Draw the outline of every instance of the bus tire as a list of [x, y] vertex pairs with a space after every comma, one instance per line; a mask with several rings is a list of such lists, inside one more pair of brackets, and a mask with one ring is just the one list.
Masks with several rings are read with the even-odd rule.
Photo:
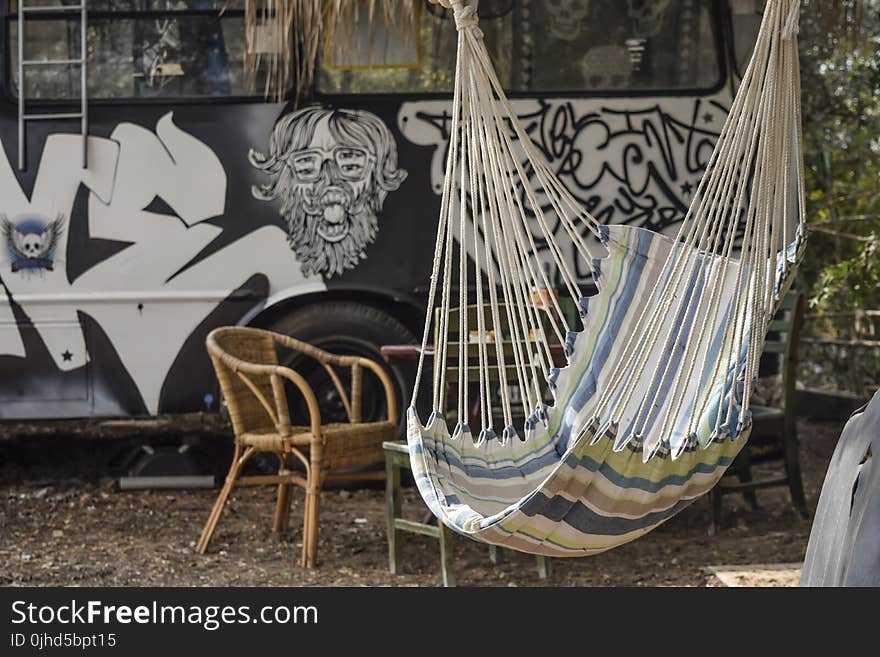
[[[414, 378], [414, 363], [386, 363], [380, 352], [381, 346], [391, 344], [412, 344], [417, 342], [416, 336], [400, 321], [385, 311], [367, 304], [351, 301], [324, 301], [302, 307], [275, 321], [269, 328], [276, 332], [293, 337], [335, 354], [364, 356], [378, 362], [391, 376], [396, 388], [398, 412], [402, 413], [404, 406], [408, 403]], [[346, 422], [344, 407], [332, 382], [321, 367], [313, 359], [294, 356], [284, 363], [302, 374], [314, 389], [321, 409], [322, 422]], [[387, 417], [384, 390], [378, 378], [365, 371], [363, 378], [363, 421], [381, 420]], [[292, 397], [290, 411], [295, 423], [305, 421], [306, 410], [301, 400], [297, 404]], [[342, 379], [348, 384], [348, 372], [336, 369]]]

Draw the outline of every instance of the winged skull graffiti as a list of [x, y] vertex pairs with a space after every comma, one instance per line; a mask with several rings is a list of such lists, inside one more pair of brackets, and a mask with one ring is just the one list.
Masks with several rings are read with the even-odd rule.
[[64, 215], [59, 213], [55, 220], [47, 222], [39, 218], [28, 218], [14, 223], [4, 215], [0, 213], [0, 225], [5, 241], [7, 251], [9, 255], [12, 272], [40, 270], [52, 271], [54, 267], [56, 246], [59, 238], [63, 231]]

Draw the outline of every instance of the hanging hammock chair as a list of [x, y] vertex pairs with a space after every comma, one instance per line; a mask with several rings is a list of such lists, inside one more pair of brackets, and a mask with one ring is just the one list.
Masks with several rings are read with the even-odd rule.
[[[754, 53], [693, 201], [674, 239], [639, 227], [599, 225], [552, 173], [544, 156], [522, 129], [493, 69], [479, 29], [475, 2], [452, 1], [458, 39], [451, 131], [425, 329], [414, 396], [407, 418], [411, 463], [419, 491], [434, 514], [451, 529], [480, 541], [547, 556], [582, 556], [601, 552], [643, 535], [710, 490], [746, 442], [751, 426], [749, 406], [768, 324], [793, 277], [805, 239], [798, 47], [799, 0], [768, 0]], [[570, 326], [546, 273], [546, 252], [559, 271], [556, 283], [576, 300], [580, 326]], [[427, 359], [433, 360], [432, 413], [424, 425], [414, 409]], [[563, 254], [572, 249], [591, 270], [598, 294], [584, 295]], [[468, 426], [468, 411], [478, 398], [481, 428]], [[563, 345], [567, 366], [555, 367], [553, 345]], [[512, 388], [520, 390], [515, 402], [506, 393]], [[555, 234], [568, 241], [563, 250]], [[446, 394], [457, 381], [457, 394]]]

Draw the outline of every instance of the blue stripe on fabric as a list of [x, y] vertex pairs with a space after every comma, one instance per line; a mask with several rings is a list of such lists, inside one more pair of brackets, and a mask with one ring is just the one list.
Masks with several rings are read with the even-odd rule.
[[697, 474], [708, 474], [712, 472], [719, 466], [728, 467], [733, 461], [733, 457], [721, 457], [714, 463], [700, 462], [696, 464], [684, 475], [669, 475], [655, 482], [643, 477], [625, 475], [614, 470], [605, 462], [598, 462], [587, 456], [583, 456], [578, 459], [578, 468], [583, 468], [591, 472], [597, 472], [614, 485], [624, 489], [637, 489], [645, 492], [656, 493], [666, 486], [675, 485], [679, 486], [686, 483]]
[[[550, 450], [545, 454], [536, 458], [545, 458], [545, 456], [555, 454], [555, 450], [551, 446], [550, 441], [538, 446], [534, 449], [523, 453], [516, 457], [494, 456], [490, 459], [477, 453], [466, 454], [452, 443], [428, 436], [423, 436], [421, 445], [430, 444], [441, 446], [445, 458], [447, 452], [451, 452], [456, 458], [456, 463], [464, 461], [474, 461], [486, 464], [487, 468], [493, 465], [507, 462], [511, 464], [503, 467], [520, 469], [520, 460], [526, 464], [533, 461], [542, 450]], [[438, 448], [425, 446], [431, 453], [440, 452]], [[434, 459], [439, 463], [439, 457]]]
[[[720, 465], [726, 467], [733, 461], [733, 457], [722, 457], [713, 463], [698, 462], [684, 475], [669, 475], [658, 481], [654, 482], [642, 477], [625, 475], [614, 470], [604, 461], [597, 461], [585, 455], [579, 457], [571, 453], [566, 460], [566, 464], [575, 469], [582, 468], [593, 473], [598, 472], [610, 482], [621, 488], [633, 488], [646, 492], [655, 493], [667, 486], [674, 485], [682, 485], [691, 479], [695, 474], [707, 474], [712, 472]], [[500, 471], [462, 463], [456, 459], [449, 464], [454, 468], [465, 473], [469, 478], [499, 481], [507, 479], [520, 480], [521, 476], [509, 477], [501, 476]], [[530, 468], [530, 474], [557, 461], [551, 454], [549, 459], [543, 459], [541, 467]], [[503, 471], [519, 472], [513, 468], [504, 468]], [[426, 446], [429, 455], [432, 450]]]
[[[652, 407], [640, 426], [630, 425], [627, 431], [620, 434], [622, 439], [633, 433], [639, 433], [643, 435], [651, 435], [659, 418], [661, 410], [668, 398], [673, 387], [677, 382], [677, 374], [680, 370], [687, 342], [690, 336], [698, 304], [690, 304], [694, 296], [702, 294], [705, 284], [705, 279], [702, 275], [706, 260], [701, 258], [699, 265], [693, 269], [684, 294], [684, 298], [678, 309], [678, 313], [674, 320], [673, 327], [680, 327], [680, 335], [670, 335], [659, 360], [656, 376], [660, 378], [653, 381], [652, 389], [661, 382], [664, 383], [656, 393], [649, 392], [650, 396], [645, 398], [639, 408], [639, 412], [635, 416], [636, 420], [642, 413], [642, 406], [650, 400], [654, 401]], [[669, 371], [664, 378], [663, 373], [668, 367]]]
[[[624, 261], [621, 265], [622, 275], [617, 281], [611, 298], [615, 297], [622, 284], [623, 288], [617, 300], [613, 302], [598, 334], [598, 338], [590, 360], [590, 364], [579, 377], [574, 391], [565, 404], [566, 408], [574, 407], [579, 412], [583, 409], [596, 392], [599, 375], [603, 370], [621, 330], [621, 326], [628, 315], [628, 311], [632, 304], [644, 269], [648, 261], [644, 254], [650, 247], [652, 240], [652, 233], [640, 229], [636, 232], [637, 238], [637, 247], [634, 253], [630, 248], [621, 258], [629, 261], [629, 267]], [[572, 425], [568, 422], [558, 430], [558, 444], [570, 447], [572, 437]]]
[[[668, 509], [649, 513], [644, 516], [634, 519], [622, 517], [606, 516], [595, 512], [579, 501], [572, 505], [570, 500], [557, 496], [551, 499], [541, 495], [532, 498], [536, 509], [521, 508], [521, 511], [530, 518], [542, 517], [555, 522], [563, 522], [581, 533], [608, 536], [619, 536], [651, 528], [670, 518], [694, 502], [696, 498], [680, 500]], [[546, 541], [553, 542], [549, 536]]]
[[[547, 454], [532, 459], [520, 466], [485, 467], [468, 462], [464, 462], [451, 450], [444, 450], [445, 461], [449, 466], [465, 473], [466, 477], [494, 480], [520, 480], [544, 468], [558, 463], [558, 457], [555, 450], [550, 450]], [[487, 464], [494, 463], [476, 455], [472, 456], [468, 455], [463, 459], [481, 461]], [[436, 450], [427, 445], [425, 447], [429, 455], [437, 461]]]

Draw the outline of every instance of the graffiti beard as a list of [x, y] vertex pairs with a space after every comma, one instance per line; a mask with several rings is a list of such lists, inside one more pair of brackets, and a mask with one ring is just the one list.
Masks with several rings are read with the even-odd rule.
[[302, 270], [305, 275], [320, 274], [333, 276], [353, 267], [365, 257], [364, 247], [373, 242], [378, 231], [378, 222], [376, 210], [370, 202], [370, 194], [367, 188], [356, 190], [348, 182], [333, 178], [332, 174], [324, 177], [311, 189], [304, 185], [294, 186], [290, 201], [282, 209], [288, 228], [288, 242], [302, 264]]
[[380, 118], [370, 112], [333, 108], [316, 105], [297, 110], [280, 118], [273, 130], [267, 156], [252, 150], [248, 157], [254, 166], [268, 175], [269, 183], [253, 186], [252, 192], [256, 198], [267, 201], [281, 200], [281, 214], [287, 223], [289, 244], [302, 263], [302, 272], [306, 275], [336, 276], [355, 266], [366, 257], [365, 248], [375, 240], [378, 230], [378, 215], [389, 192], [397, 190], [408, 174], [397, 165], [397, 148], [392, 134]]

